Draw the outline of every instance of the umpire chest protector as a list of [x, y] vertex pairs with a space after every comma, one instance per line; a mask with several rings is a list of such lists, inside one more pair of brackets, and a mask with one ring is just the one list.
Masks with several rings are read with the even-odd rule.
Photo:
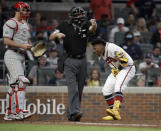
[[66, 21], [62, 23], [58, 26], [58, 28], [60, 31], [60, 32], [65, 34], [66, 36], [63, 40], [63, 44], [64, 48], [69, 55], [82, 55], [82, 54], [84, 55], [86, 51], [87, 41], [88, 35], [88, 31], [90, 24], [87, 22], [86, 21], [84, 22], [79, 26], [74, 24], [69, 21]]

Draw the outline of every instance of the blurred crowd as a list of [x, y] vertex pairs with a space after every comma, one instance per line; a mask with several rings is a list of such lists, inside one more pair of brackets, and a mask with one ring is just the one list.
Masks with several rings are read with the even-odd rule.
[[[128, 0], [125, 8], [120, 8], [114, 9], [113, 5], [111, 0], [97, 0], [85, 1], [85, 0], [81, 2], [89, 2], [89, 7], [90, 8], [86, 9], [87, 13], [87, 19], [95, 18], [97, 21], [97, 31], [94, 37], [100, 37], [104, 39], [109, 42], [112, 42], [122, 47], [134, 59], [137, 70], [135, 78], [131, 81], [129, 86], [148, 87], [154, 86], [159, 87], [161, 86], [161, 51], [161, 13], [157, 9], [154, 0]], [[39, 58], [34, 58], [30, 56], [30, 52], [27, 56], [26, 67], [26, 73], [31, 82], [31, 85], [42, 85], [61, 86], [66, 85], [66, 81], [64, 75], [58, 71], [57, 67], [59, 57], [63, 54], [63, 41], [61, 40], [49, 41], [49, 37], [51, 33], [55, 30], [61, 21], [55, 18], [49, 20], [47, 15], [43, 16], [41, 12], [34, 12], [31, 18], [29, 19], [31, 35], [31, 40], [33, 45], [41, 41], [43, 41], [48, 48], [46, 54]], [[104, 65], [105, 61], [101, 60], [97, 57], [93, 51], [91, 44], [93, 37], [89, 39], [88, 44], [87, 51], [86, 55], [88, 64], [87, 65], [87, 73], [86, 86], [102, 86], [110, 72], [110, 68], [105, 68]], [[0, 5], [0, 39], [2, 44], [2, 36], [3, 25], [5, 21], [11, 17], [11, 10], [6, 7], [2, 2]], [[3, 62], [0, 67], [0, 73], [1, 71], [0, 79], [4, 79], [6, 71], [4, 73], [4, 69]], [[0, 54], [0, 59], [3, 60], [4, 51], [6, 50], [1, 43]], [[69, 0], [62, 0], [67, 2], [71, 0]], [[39, 2], [38, 0], [35, 1]]]

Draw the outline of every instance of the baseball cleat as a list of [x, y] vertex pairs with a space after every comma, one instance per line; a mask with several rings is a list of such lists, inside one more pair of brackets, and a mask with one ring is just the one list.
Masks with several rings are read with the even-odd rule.
[[4, 120], [8, 121], [15, 120], [16, 119], [14, 114], [7, 114], [4, 116]]
[[121, 120], [121, 118], [120, 114], [118, 110], [108, 109], [106, 109], [107, 114], [111, 115], [114, 119], [119, 120]]
[[103, 120], [110, 120], [108, 121], [116, 120], [111, 116], [105, 116], [107, 117], [102, 117]]
[[80, 112], [76, 113], [75, 113], [70, 116], [71, 117], [67, 119], [70, 121], [72, 121], [79, 122], [83, 114]]
[[30, 111], [27, 110], [23, 110], [24, 119], [29, 118], [32, 114], [28, 112]]
[[120, 117], [119, 109], [121, 102], [119, 100], [115, 100], [114, 102], [113, 109], [106, 109], [107, 114], [108, 114], [113, 117], [113, 118], [117, 120], [121, 120], [121, 115]]
[[24, 114], [21, 110], [20, 112], [16, 114], [15, 119], [18, 120], [23, 120], [24, 118]]

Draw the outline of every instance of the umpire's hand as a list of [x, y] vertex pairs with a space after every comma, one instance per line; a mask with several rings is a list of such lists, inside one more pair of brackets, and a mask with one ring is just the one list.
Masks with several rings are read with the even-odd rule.
[[96, 26], [97, 24], [95, 19], [90, 19], [90, 22], [92, 26]]
[[89, 31], [93, 33], [95, 32], [97, 28], [97, 24], [95, 19], [90, 19], [91, 26], [89, 27]]
[[65, 37], [65, 34], [61, 33], [56, 33], [57, 38], [62, 39]]
[[49, 40], [55, 40], [55, 38], [62, 39], [65, 37], [65, 34], [58, 32], [54, 32], [50, 35]]

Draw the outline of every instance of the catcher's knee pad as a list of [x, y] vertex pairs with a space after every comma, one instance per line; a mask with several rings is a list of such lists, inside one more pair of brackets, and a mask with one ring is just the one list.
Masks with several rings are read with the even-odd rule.
[[[17, 76], [14, 78], [13, 78], [8, 75], [9, 83], [11, 88], [15, 88], [16, 91], [20, 89], [21, 90], [26, 88], [27, 84], [31, 83], [30, 82], [25, 76], [21, 75]], [[18, 88], [18, 89], [17, 90], [17, 88]]]
[[25, 76], [19, 76], [18, 79], [17, 83], [18, 87], [18, 91], [23, 91], [30, 82]]

